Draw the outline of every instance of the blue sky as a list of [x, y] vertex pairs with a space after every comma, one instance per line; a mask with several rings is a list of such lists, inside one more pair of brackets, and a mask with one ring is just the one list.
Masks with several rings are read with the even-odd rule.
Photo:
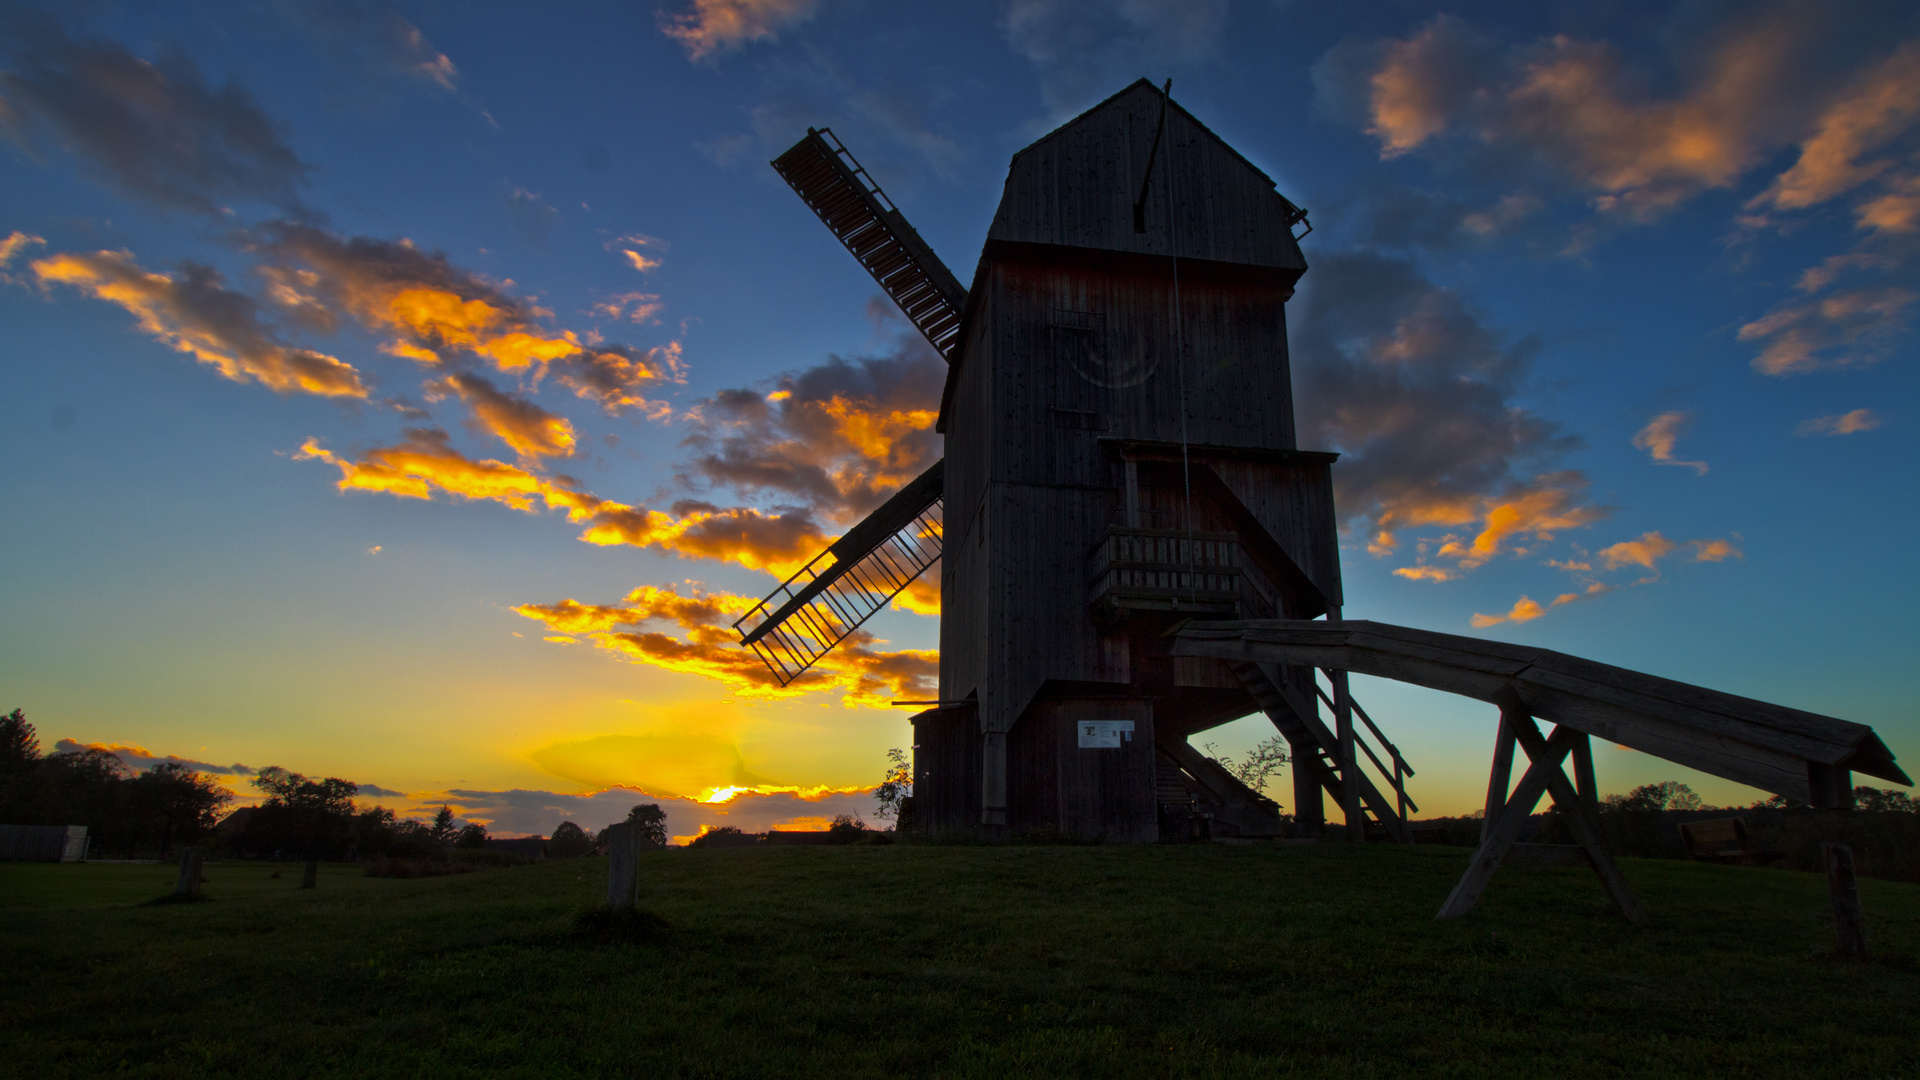
[[[937, 621], [905, 610], [876, 621], [877, 639], [802, 693], [774, 694], [725, 629], [741, 609], [934, 457], [939, 363], [765, 162], [814, 126], [832, 126], [963, 281], [969, 278], [1013, 151], [1136, 78], [1151, 77], [1312, 211], [1308, 274], [1289, 311], [1303, 447], [1336, 450], [1349, 616], [1522, 641], [1873, 725], [1899, 756], [1920, 761], [1914, 559], [1916, 238], [1920, 229], [1920, 18], [1903, 4], [1302, 5], [1209, 0], [883, 4], [869, 0], [674, 0], [665, 4], [284, 3], [0, 5], [1, 458], [0, 706], [25, 708], [45, 738], [352, 778], [519, 832], [614, 815], [642, 792], [673, 797], [674, 827], [814, 821], [854, 807], [911, 730], [887, 698], [926, 695]], [[1492, 711], [1475, 703], [1369, 682], [1357, 691], [1416, 765], [1423, 808], [1459, 812], [1479, 801]], [[1674, 777], [1728, 803], [1757, 794], [1628, 751], [1598, 759], [1603, 790]], [[1262, 737], [1249, 720], [1208, 737], [1231, 754]]]

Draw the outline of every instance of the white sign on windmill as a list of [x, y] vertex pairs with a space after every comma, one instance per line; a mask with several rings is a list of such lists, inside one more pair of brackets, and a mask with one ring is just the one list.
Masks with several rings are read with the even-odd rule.
[[1078, 723], [1078, 747], [1083, 748], [1120, 748], [1124, 741], [1131, 741], [1134, 730], [1134, 720], [1095, 720]]

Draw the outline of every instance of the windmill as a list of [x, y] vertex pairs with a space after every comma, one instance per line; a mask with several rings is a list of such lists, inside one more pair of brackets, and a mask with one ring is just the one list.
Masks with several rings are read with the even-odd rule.
[[[937, 561], [942, 564], [941, 691], [936, 707], [916, 717], [916, 823], [934, 829], [1052, 828], [1071, 834], [1148, 841], [1168, 832], [1279, 835], [1277, 807], [1188, 745], [1188, 736], [1259, 709], [1225, 663], [1171, 658], [1163, 633], [1185, 618], [1313, 617], [1338, 610], [1340, 591], [1328, 455], [1295, 448], [1283, 305], [1306, 267], [1294, 233], [1306, 217], [1269, 178], [1144, 79], [1016, 155], [970, 291], [964, 288], [831, 131], [813, 130], [772, 164], [950, 364], [938, 426], [948, 454], [748, 612], [735, 626], [783, 685], [800, 675]], [[1338, 740], [1287, 716], [1302, 829], [1318, 831], [1322, 789], [1343, 796]], [[1404, 833], [1405, 763], [1383, 739], [1380, 784], [1351, 771], [1371, 829]], [[1323, 691], [1350, 715], [1337, 679]], [[1322, 689], [1297, 671], [1297, 694]]]
[[[1822, 807], [1846, 804], [1852, 770], [1910, 784], [1871, 728], [1535, 649], [1344, 619], [1330, 454], [1296, 447], [1285, 308], [1307, 267], [1298, 243], [1307, 216], [1264, 174], [1153, 84], [1140, 80], [1016, 154], [969, 289], [964, 289], [831, 131], [812, 131], [772, 164], [950, 364], [937, 425], [947, 453], [735, 624], [783, 686], [805, 671], [935, 563], [941, 563], [940, 699], [915, 716], [915, 828], [993, 834], [1040, 830], [1119, 841], [1325, 833], [1327, 798], [1341, 810], [1346, 838], [1410, 841], [1409, 765], [1348, 689], [1350, 671], [1476, 696], [1501, 709], [1482, 846], [1443, 914], [1467, 910], [1545, 793], [1566, 810], [1579, 843], [1561, 855], [1591, 864], [1625, 913], [1639, 910], [1599, 840], [1591, 736]], [[1190, 743], [1191, 736], [1255, 712], [1267, 716], [1290, 745], [1293, 821]], [[1516, 746], [1533, 762], [1517, 786], [1510, 782]]]

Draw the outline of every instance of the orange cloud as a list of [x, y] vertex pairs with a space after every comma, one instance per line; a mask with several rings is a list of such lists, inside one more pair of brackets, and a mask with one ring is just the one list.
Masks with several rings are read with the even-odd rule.
[[1904, 234], [1920, 229], [1920, 174], [1890, 178], [1885, 192], [1860, 204], [1856, 210], [1856, 218], [1860, 227], [1888, 234]]
[[6, 268], [21, 251], [32, 246], [44, 246], [46, 242], [42, 237], [14, 230], [4, 238], [0, 238], [0, 269]]
[[1730, 558], [1744, 558], [1743, 554], [1730, 541], [1723, 539], [1690, 541], [1690, 545], [1694, 550], [1694, 562], [1719, 562]]
[[686, 442], [694, 451], [693, 470], [703, 481], [751, 496], [763, 494], [800, 503], [835, 523], [851, 523], [931, 465], [941, 455], [941, 439], [933, 432], [946, 364], [918, 338], [900, 340], [894, 354], [849, 362], [838, 358], [780, 379], [773, 387], [726, 389], [699, 405], [696, 429]]
[[216, 369], [223, 376], [238, 382], [256, 381], [280, 393], [301, 392], [330, 397], [367, 398], [370, 392], [355, 368], [329, 355], [283, 344], [260, 319], [252, 298], [226, 289], [222, 276], [212, 268], [186, 263], [178, 277], [148, 272], [139, 267], [130, 251], [100, 251], [89, 254], [57, 254], [30, 264], [42, 284], [63, 284], [120, 306], [134, 315], [142, 332]]
[[429, 382], [426, 388], [431, 401], [455, 395], [470, 408], [477, 425], [500, 439], [524, 457], [532, 459], [571, 456], [576, 444], [574, 428], [569, 421], [513, 394], [502, 392], [482, 376], [456, 373], [440, 380]]
[[1379, 67], [1369, 75], [1370, 133], [1381, 141], [1383, 159], [1406, 153], [1446, 129], [1466, 90], [1474, 42], [1470, 30], [1457, 18], [1443, 15], [1432, 20], [1410, 39], [1387, 42]]
[[799, 509], [770, 514], [751, 507], [719, 507], [691, 501], [675, 504], [672, 513], [605, 503], [593, 516], [593, 524], [580, 539], [599, 545], [625, 544], [638, 547], [658, 547], [686, 557], [716, 559], [786, 577], [808, 562], [836, 538], [823, 531], [808, 512]]
[[680, 42], [686, 49], [691, 60], [699, 61], [718, 53], [738, 48], [747, 42], [774, 39], [781, 30], [809, 19], [818, 9], [821, 0], [692, 0], [691, 10], [676, 14], [661, 13], [660, 29], [663, 34]]
[[909, 584], [907, 588], [895, 596], [891, 605], [894, 609], [927, 616], [938, 616], [941, 611], [941, 587], [939, 570], [930, 566], [922, 575]]
[[[550, 604], [524, 604], [514, 609], [523, 616], [543, 622], [549, 629], [589, 638], [599, 647], [639, 663], [703, 676], [723, 683], [742, 696], [779, 699], [817, 691], [839, 691], [849, 705], [888, 707], [891, 700], [924, 698], [937, 692], [938, 654], [931, 650], [878, 651], [873, 635], [857, 631], [796, 681], [782, 688], [758, 656], [741, 646], [731, 623], [759, 601], [754, 597], [696, 592], [686, 597], [674, 589], [644, 586], [631, 592], [620, 605], [588, 605], [569, 599]], [[680, 635], [645, 628], [660, 621], [678, 626]]]
[[748, 507], [723, 508], [693, 501], [674, 504], [671, 513], [605, 500], [579, 488], [574, 481], [498, 461], [471, 459], [454, 448], [446, 432], [432, 428], [407, 429], [402, 443], [370, 450], [358, 461], [340, 457], [309, 438], [294, 459], [324, 461], [341, 470], [341, 490], [366, 490], [425, 500], [438, 491], [465, 499], [491, 500], [530, 514], [543, 508], [564, 511], [569, 521], [589, 524], [579, 539], [594, 544], [661, 548], [684, 557], [724, 561], [786, 577], [833, 541], [804, 510], [769, 513]]
[[[1576, 503], [1585, 482], [1574, 473], [1560, 473], [1536, 477], [1531, 484], [1496, 497], [1484, 495], [1475, 500], [1470, 514], [1462, 521], [1441, 523], [1466, 524], [1478, 518], [1483, 526], [1469, 545], [1456, 540], [1447, 542], [1435, 554], [1458, 559], [1461, 569], [1475, 569], [1499, 554], [1508, 540], [1523, 537], [1550, 541], [1558, 531], [1585, 527], [1604, 517], [1604, 510]], [[1450, 501], [1441, 503], [1434, 511], [1451, 512], [1456, 509]]]
[[1507, 622], [1523, 622], [1538, 618], [1545, 613], [1545, 609], [1538, 603], [1524, 596], [1519, 599], [1508, 613], [1500, 615], [1473, 614], [1470, 621], [1474, 628], [1483, 628]]
[[1817, 417], [1804, 421], [1796, 427], [1794, 434], [1802, 437], [1816, 435], [1838, 436], [1872, 430], [1882, 425], [1882, 419], [1871, 410], [1863, 408], [1853, 410], [1844, 414]]
[[1751, 363], [1756, 372], [1777, 376], [1872, 363], [1885, 355], [1891, 339], [1908, 329], [1907, 310], [1920, 295], [1899, 285], [1843, 290], [1813, 301], [1787, 305], [1765, 317], [1742, 326], [1737, 336], [1740, 341], [1769, 340]]
[[1394, 574], [1410, 580], [1441, 582], [1457, 579], [1460, 575], [1455, 571], [1429, 565], [1395, 568]]
[[1700, 68], [1681, 94], [1660, 100], [1636, 92], [1628, 68], [1609, 45], [1559, 35], [1495, 58], [1489, 44], [1456, 19], [1442, 15], [1409, 38], [1381, 43], [1365, 76], [1369, 133], [1379, 139], [1383, 158], [1401, 155], [1456, 127], [1505, 152], [1519, 151], [1602, 193], [1594, 205], [1645, 219], [1700, 191], [1729, 186], [1776, 143], [1780, 98], [1789, 88], [1804, 33], [1790, 13], [1757, 17], [1723, 32], [1703, 53]]
[[1647, 451], [1656, 463], [1694, 468], [1697, 474], [1703, 475], [1709, 471], [1709, 466], [1703, 462], [1677, 459], [1674, 454], [1680, 432], [1691, 419], [1689, 414], [1681, 412], [1666, 412], [1657, 416], [1632, 437], [1632, 446]]
[[631, 292], [615, 295], [592, 307], [592, 313], [603, 318], [630, 321], [636, 323], [658, 323], [657, 314], [665, 307], [659, 294]]
[[1812, 135], [1802, 144], [1799, 159], [1749, 204], [1756, 207], [1769, 205], [1779, 209], [1802, 209], [1829, 200], [1875, 178], [1892, 165], [1891, 160], [1864, 160], [1871, 152], [1881, 149], [1920, 119], [1920, 40], [1909, 42], [1866, 74], [1821, 116]]
[[1638, 565], [1657, 573], [1657, 561], [1671, 552], [1677, 546], [1658, 532], [1654, 531], [1642, 534], [1638, 539], [1621, 542], [1600, 550], [1598, 554], [1608, 570], [1617, 569], [1629, 565]]
[[498, 461], [469, 459], [453, 448], [446, 432], [431, 428], [406, 429], [403, 443], [369, 451], [360, 462], [338, 457], [309, 438], [293, 458], [323, 461], [341, 469], [340, 489], [383, 492], [406, 498], [431, 499], [435, 489], [462, 498], [496, 501], [523, 512], [537, 511], [536, 499], [548, 507], [565, 510], [570, 520], [583, 520], [607, 504], [588, 493], [554, 483], [545, 477]]
[[271, 284], [270, 295], [294, 318], [331, 330], [335, 311], [343, 311], [366, 328], [389, 335], [383, 350], [428, 365], [443, 365], [454, 355], [475, 355], [504, 372], [554, 371], [563, 384], [614, 414], [632, 407], [658, 414], [658, 406], [638, 393], [645, 385], [684, 378], [679, 343], [643, 350], [620, 345], [585, 344], [572, 330], [550, 330], [537, 321], [552, 314], [453, 264], [442, 254], [422, 251], [406, 240], [392, 242], [366, 237], [343, 238], [309, 226], [278, 221], [251, 234], [252, 248], [269, 262], [262, 271]]

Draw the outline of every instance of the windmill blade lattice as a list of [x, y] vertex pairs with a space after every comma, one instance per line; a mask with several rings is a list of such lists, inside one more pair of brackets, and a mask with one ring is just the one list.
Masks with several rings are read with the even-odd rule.
[[942, 356], [951, 361], [957, 344], [967, 291], [829, 129], [809, 129], [808, 135], [770, 163], [866, 269]]
[[943, 462], [937, 462], [791, 577], [733, 625], [745, 645], [764, 661], [781, 686], [788, 685], [879, 611], [941, 557], [943, 542]]

